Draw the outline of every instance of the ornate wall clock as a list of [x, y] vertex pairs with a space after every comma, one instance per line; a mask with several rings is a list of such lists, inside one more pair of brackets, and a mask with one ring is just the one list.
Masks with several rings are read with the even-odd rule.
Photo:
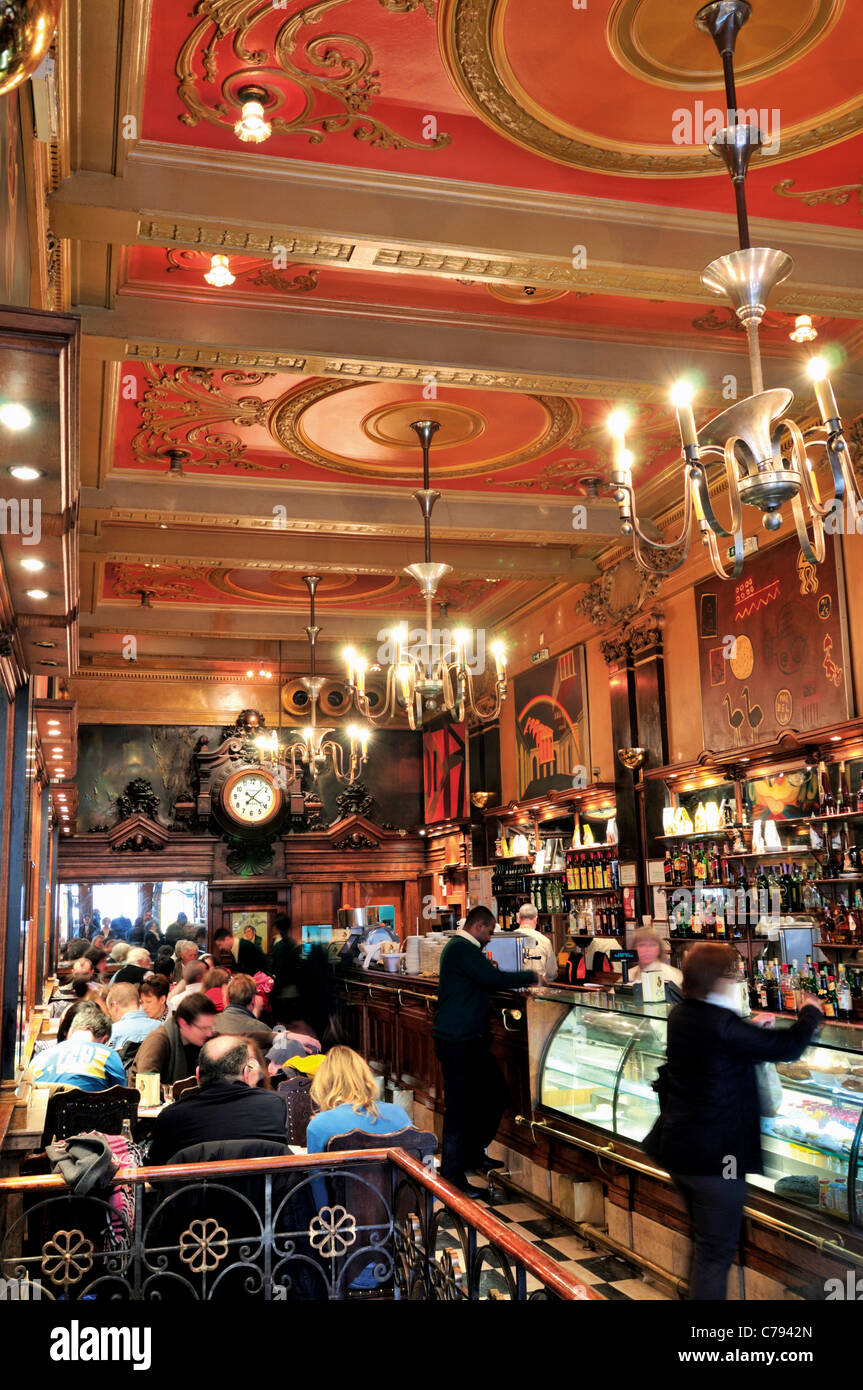
[[283, 809], [283, 795], [273, 775], [264, 769], [245, 767], [230, 774], [222, 785], [219, 797], [221, 814], [230, 822], [232, 829], [240, 828], [246, 832], [270, 827]]

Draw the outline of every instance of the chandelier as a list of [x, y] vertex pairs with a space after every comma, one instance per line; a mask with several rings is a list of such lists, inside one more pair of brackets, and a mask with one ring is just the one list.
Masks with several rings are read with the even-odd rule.
[[467, 658], [472, 636], [465, 628], [450, 633], [435, 632], [432, 620], [432, 604], [441, 579], [452, 571], [448, 564], [431, 561], [431, 514], [441, 492], [430, 488], [429, 450], [434, 433], [441, 427], [437, 421], [423, 420], [410, 424], [423, 449], [423, 488], [413, 493], [420, 506], [424, 523], [424, 560], [405, 567], [404, 572], [416, 580], [425, 603], [425, 639], [411, 647], [407, 624], [396, 627], [390, 636], [394, 658], [387, 669], [385, 695], [382, 710], [373, 715], [365, 685], [367, 665], [362, 656], [347, 648], [348, 686], [360, 714], [374, 723], [393, 718], [404, 708], [412, 731], [422, 727], [426, 715], [447, 715], [462, 723], [468, 709], [479, 724], [497, 719], [506, 691], [506, 658], [502, 642], [491, 643], [496, 672], [493, 698], [478, 707], [474, 690], [474, 674]]
[[305, 772], [316, 782], [321, 772], [327, 769], [338, 781], [351, 786], [357, 781], [361, 770], [368, 760], [368, 730], [350, 726], [347, 730], [350, 751], [347, 757], [341, 744], [329, 737], [335, 730], [331, 727], [317, 727], [317, 707], [324, 679], [316, 674], [316, 642], [321, 629], [315, 624], [315, 592], [320, 580], [319, 575], [302, 576], [309, 592], [310, 618], [306, 631], [310, 646], [310, 674], [301, 678], [301, 683], [309, 696], [311, 708], [310, 723], [293, 742], [281, 749], [275, 730], [269, 736], [263, 735], [257, 742], [263, 759], [273, 764], [284, 764], [287, 780], [295, 780]]
[[[685, 562], [696, 524], [718, 577], [732, 580], [741, 574], [744, 558], [743, 507], [762, 509], [762, 524], [769, 533], [782, 528], [782, 506], [790, 501], [801, 551], [809, 563], [820, 563], [825, 556], [824, 518], [861, 497], [825, 361], [814, 357], [808, 366], [822, 423], [804, 431], [787, 413], [795, 396], [785, 387], [764, 390], [758, 334], [771, 290], [791, 274], [793, 260], [782, 251], [750, 245], [745, 190], [749, 161], [765, 141], [758, 127], [738, 124], [733, 58], [737, 34], [752, 12], [748, 0], [716, 0], [697, 11], [696, 26], [713, 38], [723, 63], [728, 125], [709, 142], [711, 152], [724, 160], [734, 187], [740, 249], [713, 261], [702, 274], [702, 282], [713, 292], [727, 296], [747, 336], [752, 391], [696, 431], [692, 407], [693, 391], [686, 381], [675, 385], [671, 398], [676, 411], [684, 462], [684, 510], [681, 534], [671, 542], [658, 542], [645, 534], [637, 514], [632, 477], [632, 454], [626, 447], [626, 415], [616, 410], [608, 422], [617, 445], [612, 475], [622, 534], [633, 537], [634, 557], [640, 568], [651, 573], [668, 574]], [[709, 495], [708, 464], [724, 467], [731, 519], [727, 528], [717, 519]], [[823, 448], [832, 473], [833, 497], [823, 504], [809, 452]], [[719, 542], [729, 543], [730, 569], [726, 569]]]

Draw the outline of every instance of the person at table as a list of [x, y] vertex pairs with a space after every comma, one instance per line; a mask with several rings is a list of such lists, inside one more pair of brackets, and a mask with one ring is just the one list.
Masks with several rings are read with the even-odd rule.
[[66, 1039], [38, 1054], [29, 1068], [29, 1079], [36, 1085], [60, 1084], [88, 1091], [101, 1091], [115, 1085], [126, 1086], [125, 1073], [117, 1051], [109, 1044], [111, 1021], [97, 1004], [83, 1001], [77, 1008], [71, 1021]]
[[227, 1005], [226, 987], [231, 977], [228, 972], [216, 967], [207, 970], [202, 982], [204, 992], [214, 1003], [218, 1012], [223, 1012]]
[[114, 983], [108, 991], [106, 1003], [108, 1013], [113, 1023], [110, 1040], [112, 1046], [119, 1052], [126, 1043], [142, 1043], [145, 1037], [160, 1025], [141, 1007], [138, 987], [130, 982]]
[[489, 1017], [489, 994], [536, 984], [539, 976], [532, 970], [506, 972], [496, 968], [484, 953], [495, 928], [495, 919], [488, 907], [476, 906], [468, 914], [463, 928], [457, 930], [443, 949], [440, 962], [438, 994], [433, 1029], [435, 1050], [443, 1072], [445, 1099], [441, 1176], [468, 1195], [477, 1196], [479, 1192], [467, 1180], [467, 1170], [487, 1172], [497, 1164], [486, 1155], [487, 1145], [494, 1139], [509, 1098], [508, 1088], [492, 1052]]
[[148, 1167], [168, 1163], [184, 1148], [211, 1141], [258, 1139], [286, 1144], [287, 1114], [284, 1099], [276, 1093], [259, 1085], [262, 1062], [247, 1039], [229, 1035], [210, 1038], [201, 1048], [196, 1070], [198, 1089], [185, 1092], [173, 1103], [163, 1109], [155, 1120], [147, 1160]]
[[657, 930], [648, 927], [639, 929], [634, 933], [633, 946], [638, 956], [638, 964], [630, 969], [628, 978], [630, 983], [640, 983], [646, 973], [659, 973], [665, 982], [667, 1002], [676, 1003], [682, 999], [682, 989], [683, 975], [681, 971], [670, 964], [668, 944]]
[[184, 938], [175, 943], [173, 953], [174, 957], [173, 982], [175, 984], [182, 982], [185, 967], [198, 960], [198, 950], [194, 941]]
[[137, 918], [129, 934], [129, 940], [135, 945], [142, 946], [154, 955], [162, 943], [162, 938], [150, 910], [146, 912]]
[[182, 978], [177, 984], [173, 986], [169, 994], [168, 1006], [169, 1012], [173, 1013], [183, 998], [202, 991], [204, 978], [207, 973], [207, 966], [201, 960], [195, 960], [185, 965]]
[[128, 941], [132, 930], [132, 920], [124, 914], [112, 919], [112, 927], [117, 936]]
[[159, 1073], [161, 1084], [171, 1084], [188, 1078], [195, 1074], [201, 1047], [213, 1033], [213, 1025], [216, 1014], [215, 1005], [199, 992], [184, 1000], [178, 1005], [176, 1013], [147, 1035], [141, 1045], [130, 1069], [130, 1084], [134, 1085], [138, 1073]]
[[169, 989], [168, 981], [160, 976], [152, 976], [144, 981], [140, 987], [140, 994], [141, 1006], [149, 1018], [154, 1019], [159, 1023], [164, 1022], [167, 1017], [167, 1000]]
[[91, 946], [82, 958], [91, 961], [94, 979], [99, 983], [107, 983], [109, 976], [110, 957], [108, 951], [101, 947]]
[[515, 925], [509, 934], [521, 936], [525, 940], [524, 960], [532, 968], [536, 970], [541, 982], [551, 983], [557, 980], [558, 972], [558, 965], [552, 942], [544, 933], [537, 929], [538, 911], [532, 903], [525, 903], [519, 908]]
[[243, 974], [232, 974], [225, 987], [226, 1007], [218, 1016], [214, 1026], [215, 1033], [242, 1035], [255, 1034], [265, 1052], [273, 1043], [273, 1031], [254, 1014], [252, 1007], [256, 994], [256, 983], [250, 976]]
[[739, 958], [733, 946], [709, 942], [697, 944], [686, 953], [683, 970], [683, 1000], [670, 1011], [667, 1029], [667, 1059], [658, 1077], [660, 1116], [643, 1142], [644, 1151], [669, 1173], [689, 1212], [693, 1241], [692, 1265], [689, 1280], [690, 1301], [719, 1301], [727, 1298], [728, 1273], [737, 1252], [746, 1194], [746, 1174], [763, 1172], [760, 1124], [761, 1108], [756, 1067], [760, 1062], [795, 1062], [804, 1052], [824, 1018], [817, 997], [804, 995], [799, 1015], [789, 1027], [775, 1031], [740, 1017]]
[[164, 935], [165, 943], [174, 947], [180, 939], [184, 939], [190, 936], [190, 932], [187, 915], [183, 912], [179, 911], [176, 918], [165, 930]]
[[152, 969], [152, 962], [149, 954], [143, 947], [130, 947], [123, 963], [112, 979], [114, 983], [123, 983], [128, 982], [140, 986]]
[[307, 1150], [309, 1154], [324, 1152], [331, 1137], [357, 1130], [372, 1134], [388, 1134], [411, 1126], [411, 1120], [400, 1105], [378, 1101], [378, 1083], [364, 1059], [348, 1047], [339, 1044], [329, 1051], [317, 1069], [311, 1087], [311, 1097], [319, 1111], [309, 1122], [307, 1133]]

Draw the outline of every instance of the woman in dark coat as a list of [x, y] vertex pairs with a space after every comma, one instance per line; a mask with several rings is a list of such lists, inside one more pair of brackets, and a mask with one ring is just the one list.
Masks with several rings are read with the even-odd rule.
[[759, 1096], [756, 1063], [798, 1060], [822, 1021], [822, 1009], [816, 998], [808, 995], [793, 1026], [775, 1031], [740, 1018], [738, 953], [729, 945], [706, 943], [693, 947], [685, 957], [683, 969], [683, 1000], [669, 1014], [666, 1064], [660, 1074], [661, 1115], [643, 1144], [649, 1155], [669, 1172], [689, 1211], [694, 1245], [689, 1297], [697, 1301], [726, 1299], [728, 1274], [737, 1249], [745, 1199], [747, 1173], [762, 1173]]

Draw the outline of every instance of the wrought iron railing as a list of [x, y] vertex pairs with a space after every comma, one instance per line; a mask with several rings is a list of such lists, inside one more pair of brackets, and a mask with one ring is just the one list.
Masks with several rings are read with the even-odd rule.
[[333, 1300], [374, 1295], [415, 1301], [602, 1299], [487, 1211], [442, 1181], [400, 1149], [377, 1150], [119, 1170], [111, 1188], [77, 1197], [58, 1175], [0, 1179], [0, 1198], [7, 1212], [17, 1207], [0, 1240], [0, 1275], [19, 1298], [122, 1300], [248, 1298], [267, 1300]]

